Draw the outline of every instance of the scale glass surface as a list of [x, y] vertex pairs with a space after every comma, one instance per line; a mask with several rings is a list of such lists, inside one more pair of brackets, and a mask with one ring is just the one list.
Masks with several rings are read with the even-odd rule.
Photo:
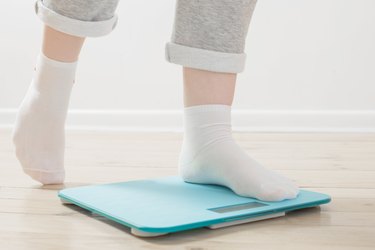
[[214, 185], [185, 183], [180, 177], [173, 176], [164, 178], [85, 186], [65, 189], [60, 191], [58, 195], [64, 203], [71, 203], [126, 226], [130, 227], [133, 234], [139, 236], [148, 237], [197, 228], [208, 227], [212, 229], [282, 216], [287, 212], [300, 209], [317, 206], [330, 202], [331, 198], [325, 194], [305, 190], [301, 190], [297, 198], [278, 202], [267, 202], [245, 197], [239, 196], [226, 187]]

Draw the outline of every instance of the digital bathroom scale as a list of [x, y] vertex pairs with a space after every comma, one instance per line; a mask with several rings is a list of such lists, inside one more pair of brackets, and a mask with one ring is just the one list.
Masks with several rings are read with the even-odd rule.
[[143, 180], [69, 188], [60, 191], [58, 195], [64, 203], [71, 203], [121, 224], [130, 227], [132, 234], [143, 237], [151, 237], [191, 229], [205, 227], [214, 229], [239, 224], [283, 216], [290, 211], [317, 206], [330, 202], [331, 198], [327, 195], [302, 189], [297, 198], [278, 202], [267, 202], [239, 196], [226, 187], [215, 185], [186, 183], [179, 177], [173, 176], [155, 179]]

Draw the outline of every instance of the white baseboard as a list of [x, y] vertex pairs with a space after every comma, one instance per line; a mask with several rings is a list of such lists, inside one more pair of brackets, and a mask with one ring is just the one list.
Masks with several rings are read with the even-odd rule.
[[[238, 131], [261, 132], [375, 132], [375, 111], [349, 110], [328, 110], [324, 111], [318, 110], [282, 110], [239, 110], [233, 109], [232, 116], [233, 130]], [[182, 131], [183, 119], [182, 110], [74, 110], [69, 111], [67, 125], [68, 129], [89, 130], [152, 131], [171, 131], [178, 132]], [[0, 127], [11, 127], [15, 119], [16, 113], [16, 109], [0, 109]]]

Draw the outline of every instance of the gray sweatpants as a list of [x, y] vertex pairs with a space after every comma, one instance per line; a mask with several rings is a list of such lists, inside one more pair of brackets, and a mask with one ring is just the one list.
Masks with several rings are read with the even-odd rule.
[[[166, 42], [165, 55], [167, 61], [187, 67], [218, 72], [238, 73], [243, 71], [245, 65], [246, 55], [244, 51], [247, 33], [251, 17], [257, 0], [177, 0], [175, 14], [174, 26], [170, 42]], [[46, 25], [65, 33], [82, 37], [94, 37], [106, 35], [113, 30], [117, 22], [116, 8], [119, 0], [36, 0], [36, 13]]]

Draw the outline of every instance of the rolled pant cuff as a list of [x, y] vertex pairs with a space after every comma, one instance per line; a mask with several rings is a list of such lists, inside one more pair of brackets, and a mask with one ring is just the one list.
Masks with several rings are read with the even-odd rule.
[[102, 21], [84, 21], [71, 18], [62, 15], [44, 6], [41, 0], [37, 0], [35, 4], [35, 11], [39, 18], [48, 26], [52, 28], [61, 32], [80, 37], [97, 37], [106, 35], [110, 33], [115, 27], [117, 23], [117, 15], [115, 15], [110, 19]]
[[203, 49], [190, 47], [170, 42], [167, 42], [165, 49], [165, 56], [167, 61], [172, 63], [181, 65], [187, 67], [198, 69], [211, 71], [215, 72], [232, 73], [241, 73], [244, 69], [246, 58], [246, 53], [226, 53], [222, 52]]

